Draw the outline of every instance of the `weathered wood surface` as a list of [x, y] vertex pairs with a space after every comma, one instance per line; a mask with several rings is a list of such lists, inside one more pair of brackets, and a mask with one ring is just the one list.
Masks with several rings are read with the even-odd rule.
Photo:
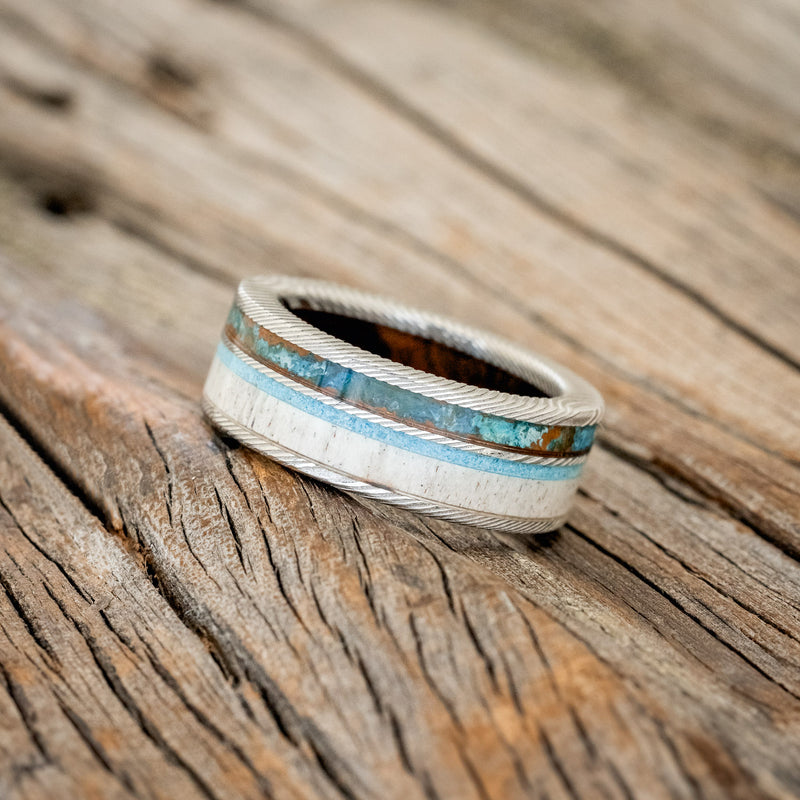
[[[646, 5], [627, 0], [435, 4], [316, 0], [75, 2], [1, 0], [0, 10], [0, 453], [0, 797], [638, 797], [786, 798], [800, 796], [800, 141], [800, 18], [789, 0]], [[570, 524], [554, 536], [528, 540], [473, 530], [356, 500], [299, 477], [215, 435], [198, 412], [199, 389], [237, 279], [272, 270], [335, 278], [468, 319], [562, 359], [600, 387], [608, 402], [607, 424]]]

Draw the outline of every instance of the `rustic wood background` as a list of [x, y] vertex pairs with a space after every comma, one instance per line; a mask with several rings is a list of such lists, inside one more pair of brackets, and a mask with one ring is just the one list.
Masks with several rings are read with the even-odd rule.
[[[480, 0], [425, 2], [410, 0], [69, 0], [0, 0], [0, 766], [2, 798], [787, 798], [800, 796], [800, 9], [796, 0]], [[526, 539], [469, 529], [353, 499], [281, 468], [214, 434], [198, 410], [202, 381], [238, 278], [267, 271], [329, 277], [483, 325], [563, 360], [602, 389], [608, 417], [570, 524], [555, 535]]]

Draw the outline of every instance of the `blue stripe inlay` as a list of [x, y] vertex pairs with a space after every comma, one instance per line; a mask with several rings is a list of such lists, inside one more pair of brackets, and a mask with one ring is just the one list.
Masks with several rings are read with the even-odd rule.
[[362, 419], [294, 390], [275, 380], [244, 362], [221, 341], [215, 354], [229, 370], [258, 389], [306, 413], [369, 438], [395, 447], [439, 460], [484, 472], [528, 479], [547, 480], [567, 480], [577, 478], [581, 473], [583, 465], [556, 465], [523, 463], [477, 453], [470, 453], [404, 433], [386, 428], [381, 425]]
[[593, 442], [596, 426], [554, 426], [507, 418], [438, 401], [412, 391], [391, 385], [305, 351], [295, 352], [277, 341], [269, 341], [261, 335], [267, 332], [250, 319], [234, 304], [227, 320], [241, 340], [245, 350], [320, 388], [333, 390], [342, 400], [374, 408], [378, 414], [384, 409], [399, 419], [431, 426], [441, 431], [481, 439], [486, 442], [523, 449], [530, 449], [565, 455], [588, 450]]

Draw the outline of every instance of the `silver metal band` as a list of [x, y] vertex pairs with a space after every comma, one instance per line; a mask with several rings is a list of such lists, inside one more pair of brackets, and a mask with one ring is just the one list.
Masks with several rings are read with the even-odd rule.
[[[602, 398], [589, 384], [564, 368], [496, 336], [365, 293], [323, 282], [276, 276], [242, 281], [204, 389], [204, 410], [216, 426], [251, 447], [288, 466], [343, 489], [450, 520], [518, 532], [540, 532], [558, 527], [565, 518], [602, 409]], [[526, 395], [468, 384], [383, 357], [325, 331], [303, 319], [310, 311], [375, 324], [380, 335], [411, 334], [421, 350], [438, 343], [454, 349], [462, 364], [480, 360], [509, 374], [510, 385], [532, 384]]]

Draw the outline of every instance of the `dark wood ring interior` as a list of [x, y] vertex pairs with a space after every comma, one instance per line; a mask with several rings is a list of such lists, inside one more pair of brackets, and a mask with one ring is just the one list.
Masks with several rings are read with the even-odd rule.
[[546, 397], [550, 396], [531, 383], [497, 366], [442, 343], [388, 326], [304, 306], [293, 306], [289, 309], [299, 317], [320, 330], [377, 355], [437, 376], [482, 388], [531, 397]]

